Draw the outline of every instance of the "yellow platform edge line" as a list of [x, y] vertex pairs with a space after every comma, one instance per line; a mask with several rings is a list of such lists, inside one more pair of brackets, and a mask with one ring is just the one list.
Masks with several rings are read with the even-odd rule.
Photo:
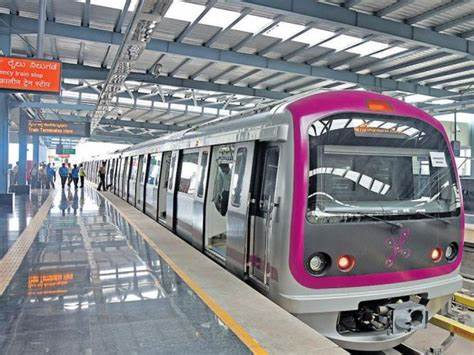
[[[156, 243], [155, 241], [148, 237], [144, 231], [125, 214], [121, 213], [121, 215], [128, 223], [132, 225], [137, 232], [145, 239], [160, 256], [201, 299], [222, 322], [228, 326], [237, 337], [251, 350], [253, 354], [262, 355], [268, 354], [268, 352], [226, 311], [209, 295], [169, 257], [166, 254]], [[98, 192], [111, 203], [115, 205], [107, 196], [101, 192]]]
[[455, 293], [453, 297], [454, 301], [463, 305], [471, 309], [474, 309], [474, 297], [460, 293]]
[[463, 337], [471, 341], [474, 341], [474, 327], [471, 327], [444, 316], [436, 314], [432, 317], [430, 321], [432, 324], [449, 331], [453, 333]]

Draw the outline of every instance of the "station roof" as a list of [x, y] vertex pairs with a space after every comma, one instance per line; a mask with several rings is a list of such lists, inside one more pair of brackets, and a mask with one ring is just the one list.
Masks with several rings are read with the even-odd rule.
[[[382, 92], [414, 103], [433, 113], [473, 110], [474, 103], [474, 0], [325, 0], [278, 0], [196, 0], [187, 2], [174, 1], [154, 29], [151, 41], [134, 64], [131, 72], [113, 99], [110, 109], [101, 118], [90, 140], [136, 143], [237, 111], [247, 109], [309, 90], [326, 90], [360, 88]], [[33, 95], [17, 94], [16, 98], [35, 115], [44, 118], [80, 121], [90, 120], [106, 80], [139, 0], [48, 0], [45, 39], [45, 57], [63, 61], [63, 83], [61, 96], [41, 95], [41, 105], [34, 104]], [[11, 55], [34, 56], [38, 23], [38, 0], [0, 0], [0, 26], [9, 29], [11, 36]]]

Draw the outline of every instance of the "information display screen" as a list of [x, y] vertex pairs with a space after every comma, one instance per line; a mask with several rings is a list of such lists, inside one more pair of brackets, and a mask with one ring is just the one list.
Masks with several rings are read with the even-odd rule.
[[55, 94], [59, 94], [61, 87], [61, 62], [57, 61], [14, 57], [0, 57], [0, 89], [5, 90], [9, 90], [19, 92], [37, 92]]
[[86, 137], [90, 137], [90, 123], [76, 123], [63, 121], [43, 120], [29, 120], [28, 122], [27, 133], [31, 135], [52, 136], [63, 136]]

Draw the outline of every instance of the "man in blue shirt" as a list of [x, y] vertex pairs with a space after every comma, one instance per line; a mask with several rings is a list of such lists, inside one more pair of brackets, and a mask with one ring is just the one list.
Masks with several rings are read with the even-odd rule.
[[78, 185], [79, 175], [79, 167], [78, 169], [77, 164], [74, 164], [72, 170], [71, 169], [71, 174], [72, 180], [74, 184], [74, 188], [77, 189]]
[[59, 173], [61, 180], [62, 189], [64, 189], [69, 173], [65, 163], [62, 163], [62, 165], [59, 169]]
[[47, 164], [47, 170], [46, 168], [48, 183], [48, 187], [55, 188], [54, 179], [55, 181], [55, 175], [56, 173], [54, 169], [52, 168], [50, 163]]

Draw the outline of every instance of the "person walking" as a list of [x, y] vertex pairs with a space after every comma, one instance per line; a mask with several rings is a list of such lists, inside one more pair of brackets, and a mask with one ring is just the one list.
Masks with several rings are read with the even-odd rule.
[[71, 185], [72, 179], [73, 181], [72, 176], [72, 168], [71, 163], [68, 163], [67, 168], [68, 169], [67, 182], [68, 187], [72, 186]]
[[38, 188], [38, 168], [36, 164], [34, 162], [33, 164], [29, 174], [29, 180], [30, 186], [33, 190], [33, 188]]
[[59, 169], [59, 174], [60, 176], [62, 189], [64, 189], [69, 175], [68, 168], [67, 168], [65, 163], [63, 163], [61, 167]]
[[50, 188], [50, 187], [54, 189], [55, 187], [55, 182], [54, 184], [56, 172], [53, 168], [52, 169], [50, 162], [49, 164], [48, 162], [46, 171], [48, 180], [48, 188]]
[[84, 186], [84, 180], [86, 176], [85, 170], [82, 163], [81, 165], [80, 163], [79, 170], [80, 186], [80, 188], [83, 188]]
[[78, 188], [79, 172], [79, 167], [78, 169], [77, 164], [74, 164], [72, 170], [71, 169], [71, 174], [72, 180], [74, 184], [74, 188], [76, 189]]
[[98, 171], [99, 179], [100, 181], [97, 190], [100, 191], [102, 187], [103, 191], [106, 191], [106, 184], [105, 180], [106, 176], [106, 162], [103, 162]]

